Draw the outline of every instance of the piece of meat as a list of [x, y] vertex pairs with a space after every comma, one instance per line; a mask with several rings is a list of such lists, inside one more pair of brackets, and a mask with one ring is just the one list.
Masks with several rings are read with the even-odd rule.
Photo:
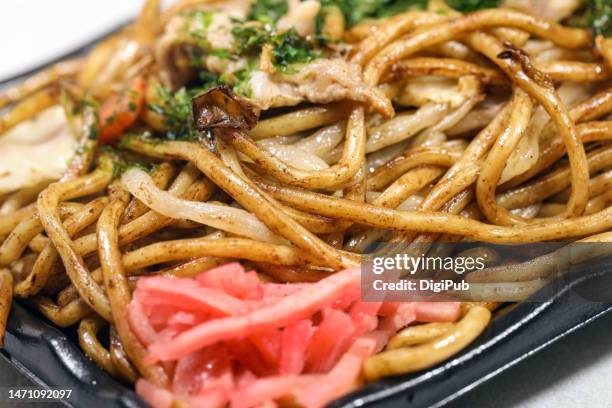
[[289, 11], [277, 22], [277, 30], [281, 33], [285, 32], [291, 29], [295, 29], [300, 36], [304, 37], [311, 36], [316, 34], [316, 19], [321, 8], [319, 1], [313, 0], [307, 0], [303, 1], [297, 0], [288, 0]]
[[555, 21], [560, 21], [570, 16], [584, 4], [584, 0], [503, 0], [501, 3], [501, 7], [515, 8], [527, 12], [536, 16], [541, 17]]
[[361, 68], [356, 64], [338, 58], [334, 59], [318, 59], [299, 67], [296, 73], [281, 73], [271, 74], [261, 71], [257, 71], [251, 75], [249, 82], [251, 93], [248, 97], [262, 109], [267, 109], [272, 107], [293, 106], [305, 100], [314, 103], [328, 103], [347, 99], [370, 104], [374, 109], [386, 116], [393, 116], [393, 108], [390, 100], [376, 87], [367, 85], [363, 78]]

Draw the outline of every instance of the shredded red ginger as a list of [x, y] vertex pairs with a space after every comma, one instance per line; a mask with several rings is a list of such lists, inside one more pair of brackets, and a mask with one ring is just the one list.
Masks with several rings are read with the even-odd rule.
[[166, 367], [174, 366], [170, 389], [161, 389], [143, 379], [137, 381], [136, 389], [139, 395], [156, 408], [170, 408], [175, 401], [193, 407], [212, 408], [229, 406], [233, 408], [276, 407], [280, 399], [307, 408], [319, 408], [358, 386], [363, 360], [383, 349], [389, 338], [400, 329], [413, 322], [454, 321], [459, 317], [459, 304], [455, 302], [360, 302], [360, 268], [344, 270], [315, 283], [301, 284], [261, 283], [255, 271], [246, 272], [239, 263], [231, 263], [199, 274], [195, 279], [183, 278], [152, 277], [139, 279], [128, 314], [130, 324], [137, 337], [148, 349], [147, 363], [164, 362]]

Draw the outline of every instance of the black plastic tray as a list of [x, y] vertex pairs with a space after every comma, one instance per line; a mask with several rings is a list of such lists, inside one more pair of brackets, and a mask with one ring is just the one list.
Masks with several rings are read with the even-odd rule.
[[[446, 362], [418, 374], [391, 378], [369, 384], [330, 405], [334, 408], [363, 407], [441, 407], [567, 334], [584, 326], [593, 320], [612, 310], [612, 304], [593, 300], [607, 300], [612, 293], [612, 263], [608, 260], [572, 273], [545, 287], [537, 295], [537, 301], [527, 301], [520, 304], [503, 316], [496, 318], [484, 333], [470, 347]], [[44, 322], [39, 316], [19, 303], [15, 303], [8, 324], [5, 348], [2, 353], [16, 368], [42, 386], [73, 389], [73, 395], [66, 404], [71, 406], [146, 407], [132, 390], [114, 380], [84, 356], [70, 336]]]

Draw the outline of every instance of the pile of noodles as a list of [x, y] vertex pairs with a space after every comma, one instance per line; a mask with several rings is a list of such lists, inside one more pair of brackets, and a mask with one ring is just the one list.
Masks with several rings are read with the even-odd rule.
[[[344, 95], [325, 103], [307, 103], [265, 110], [258, 121], [244, 112], [216, 112], [229, 123], [212, 128], [203, 140], [168, 140], [151, 136], [159, 130], [159, 116], [143, 112], [114, 150], [101, 148], [95, 138], [97, 103], [82, 105], [75, 115], [74, 105], [79, 96], [102, 102], [136, 76], [177, 88], [175, 71], [155, 53], [166, 24], [178, 13], [208, 5], [206, 1], [181, 0], [162, 13], [156, 0], [148, 0], [137, 22], [98, 44], [87, 56], [55, 65], [0, 93], [0, 134], [60, 103], [80, 143], [75, 157], [62, 178], [2, 196], [0, 216], [0, 338], [13, 297], [26, 299], [59, 328], [78, 325], [81, 347], [104, 369], [130, 383], [141, 376], [156, 384], [165, 366], [142, 364], [143, 348], [122, 318], [140, 275], [191, 277], [204, 270], [236, 260], [257, 271], [262, 279], [280, 282], [312, 282], [360, 263], [362, 251], [376, 241], [404, 244], [475, 240], [490, 243], [531, 243], [556, 240], [595, 242], [612, 241], [612, 115], [612, 48], [588, 30], [568, 27], [516, 10], [490, 9], [464, 15], [454, 12], [410, 11], [385, 19], [365, 22], [345, 30], [343, 23], [329, 28], [350, 46], [341, 57], [357, 67], [370, 97]], [[467, 297], [496, 303], [463, 303], [464, 313], [478, 304], [493, 310], [503, 303], [523, 300], [546, 283], [552, 273], [549, 253], [527, 263], [504, 259], [486, 249], [487, 269], [466, 276], [471, 285]], [[396, 346], [371, 358], [391, 362], [400, 373], [426, 368], [459, 351], [451, 341], [435, 343], [447, 333], [468, 330], [472, 339], [489, 323], [486, 316], [479, 323], [417, 324], [390, 341]], [[135, 158], [153, 167], [150, 172], [132, 169], [118, 176], [117, 161]], [[578, 256], [582, 260], [605, 254], [586, 251]], [[109, 340], [98, 338], [108, 326]], [[147, 92], [145, 103], [156, 98]]]

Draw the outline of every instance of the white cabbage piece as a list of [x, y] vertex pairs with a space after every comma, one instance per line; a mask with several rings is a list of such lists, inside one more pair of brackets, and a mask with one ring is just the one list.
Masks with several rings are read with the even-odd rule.
[[0, 137], [0, 195], [39, 184], [48, 180], [57, 180], [66, 172], [69, 162], [74, 154], [76, 142], [69, 129], [62, 107], [56, 106], [42, 112], [35, 118], [21, 123], [8, 131]]

